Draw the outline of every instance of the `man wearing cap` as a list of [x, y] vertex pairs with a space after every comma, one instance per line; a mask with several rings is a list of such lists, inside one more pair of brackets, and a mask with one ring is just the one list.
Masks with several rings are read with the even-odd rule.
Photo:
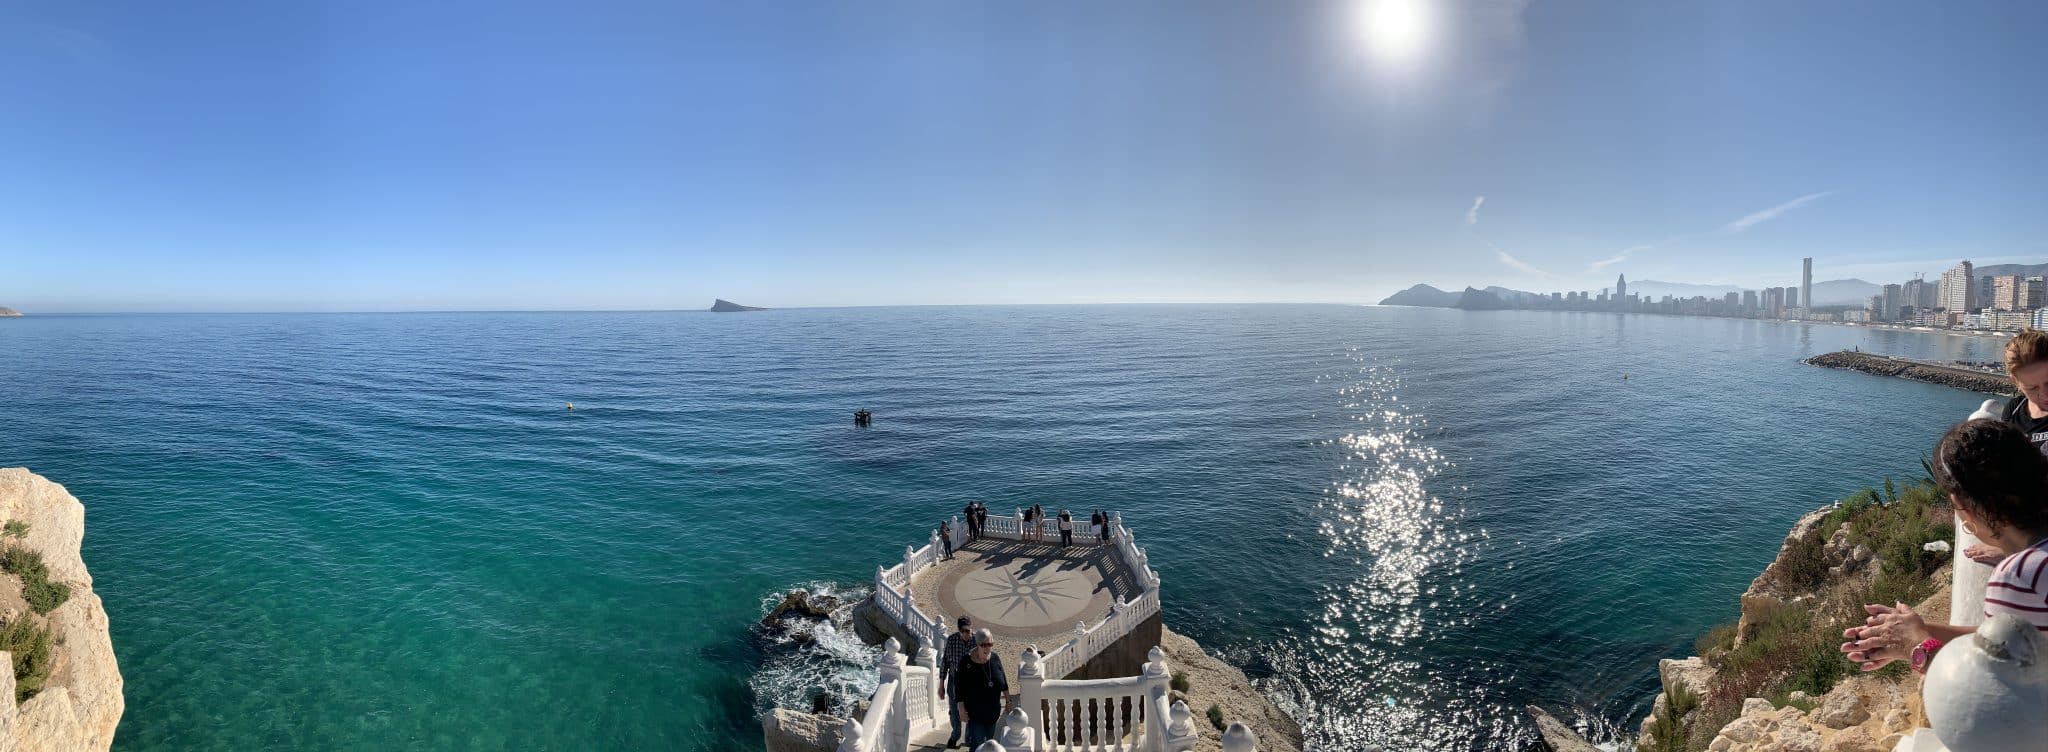
[[[939, 692], [942, 699], [948, 698], [948, 688], [953, 674], [958, 670], [960, 663], [975, 646], [971, 617], [961, 616], [957, 621], [958, 630], [946, 639], [941, 667], [941, 676], [939, 682]], [[952, 729], [945, 747], [949, 749], [957, 747], [961, 735], [962, 719], [957, 702], [947, 702]]]

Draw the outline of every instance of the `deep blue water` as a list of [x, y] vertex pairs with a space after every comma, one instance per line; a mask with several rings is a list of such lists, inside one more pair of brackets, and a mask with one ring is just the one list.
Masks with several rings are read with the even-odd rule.
[[[966, 498], [1121, 510], [1164, 578], [1167, 623], [1239, 662], [1302, 712], [1320, 748], [1349, 749], [1367, 741], [1434, 750], [1526, 748], [1535, 737], [1519, 708], [1533, 701], [1592, 725], [1633, 722], [1651, 691], [1655, 659], [1684, 653], [1703, 629], [1734, 617], [1737, 598], [1798, 514], [1889, 475], [1913, 475], [1942, 428], [1971, 410], [1976, 394], [1800, 365], [1799, 357], [1852, 346], [1913, 356], [1994, 359], [1999, 341], [1725, 319], [1325, 306], [1111, 306], [788, 310], [759, 312], [35, 316], [0, 322], [0, 351], [8, 355], [0, 465], [24, 465], [65, 485], [87, 505], [86, 558], [108, 610], [129, 700], [117, 750], [742, 749], [759, 745], [752, 712], [780, 688], [749, 680], [773, 655], [751, 632], [766, 596], [803, 583], [859, 583]], [[874, 427], [855, 430], [849, 412], [873, 409]]]

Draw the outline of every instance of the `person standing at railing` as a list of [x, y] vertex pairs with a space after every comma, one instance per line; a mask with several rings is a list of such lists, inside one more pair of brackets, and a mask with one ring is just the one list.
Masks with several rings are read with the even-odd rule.
[[1042, 543], [1045, 539], [1046, 514], [1041, 504], [1034, 503], [1032, 506], [1033, 514], [1035, 539]]
[[994, 738], [996, 726], [1003, 712], [1009, 689], [1001, 660], [995, 653], [992, 633], [985, 628], [975, 631], [976, 646], [959, 665], [953, 676], [953, 695], [955, 708], [967, 725], [968, 749], [977, 749], [986, 741]]
[[942, 520], [938, 530], [938, 535], [943, 547], [943, 560], [951, 560], [953, 557], [953, 552], [952, 535], [953, 531], [949, 521]]
[[[2006, 343], [2003, 357], [2006, 374], [2019, 395], [2008, 401], [2000, 413], [2000, 419], [2024, 432], [2035, 447], [2048, 455], [2048, 333], [2027, 327]], [[1983, 564], [1995, 566], [2009, 553], [1988, 540], [1963, 550], [1964, 556]]]
[[1106, 545], [1109, 540], [1109, 533], [1110, 517], [1107, 512], [1097, 508], [1095, 513], [1098, 539], [1102, 543]]
[[1033, 540], [1035, 527], [1034, 522], [1036, 511], [1036, 505], [1025, 508], [1019, 533], [1019, 540]]
[[981, 532], [977, 512], [978, 502], [970, 501], [963, 511], [964, 523], [967, 527], [970, 542], [980, 537]]
[[[974, 648], [976, 643], [972, 628], [972, 619], [966, 615], [957, 620], [958, 630], [948, 637], [945, 643], [939, 683], [939, 696], [943, 701], [949, 697], [948, 688], [961, 663]], [[963, 717], [959, 703], [948, 701], [948, 706], [951, 729], [946, 745], [948, 749], [957, 747], [961, 734]]]
[[1062, 508], [1058, 514], [1058, 529], [1062, 540], [1061, 547], [1068, 547], [1072, 545], [1073, 520], [1068, 510]]

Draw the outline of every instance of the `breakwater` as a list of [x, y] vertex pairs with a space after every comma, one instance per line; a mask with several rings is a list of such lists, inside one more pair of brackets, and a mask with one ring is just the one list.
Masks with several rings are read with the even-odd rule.
[[1986, 393], [2010, 396], [2016, 394], [2007, 378], [2000, 374], [1855, 351], [1836, 351], [1801, 361], [1810, 365], [1858, 371], [1874, 375], [1895, 377]]

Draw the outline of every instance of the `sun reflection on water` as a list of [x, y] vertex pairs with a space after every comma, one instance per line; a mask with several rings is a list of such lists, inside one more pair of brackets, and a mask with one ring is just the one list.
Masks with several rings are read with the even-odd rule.
[[1460, 575], [1485, 555], [1493, 537], [1484, 529], [1465, 529], [1460, 487], [1445, 484], [1444, 474], [1456, 467], [1428, 440], [1436, 431], [1419, 412], [1401, 402], [1398, 362], [1380, 362], [1354, 350], [1341, 354], [1341, 365], [1317, 381], [1335, 385], [1334, 436], [1323, 441], [1333, 474], [1317, 505], [1323, 564], [1330, 568], [1307, 629], [1285, 641], [1271, 661], [1287, 683], [1282, 693], [1301, 708], [1311, 748], [1355, 750], [1381, 744], [1390, 749], [1460, 750], [1513, 748], [1525, 740], [1486, 687], [1506, 678], [1508, 667], [1478, 651], [1456, 662], [1470, 667], [1451, 674], [1436, 668], [1453, 662], [1431, 659], [1445, 649], [1470, 651], [1456, 644], [1478, 614], [1499, 614], [1513, 598], [1512, 594], [1478, 592]]

